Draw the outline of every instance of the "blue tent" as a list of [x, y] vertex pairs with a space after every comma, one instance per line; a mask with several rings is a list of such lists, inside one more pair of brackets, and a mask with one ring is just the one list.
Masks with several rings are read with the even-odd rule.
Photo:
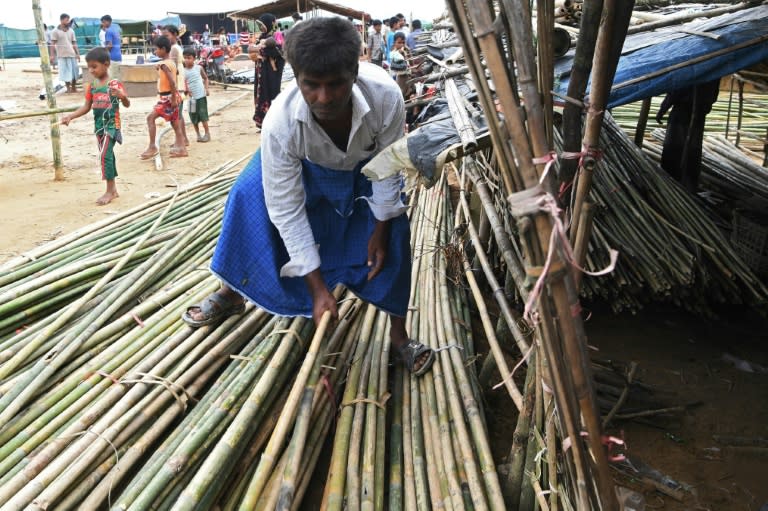
[[[707, 33], [710, 37], [683, 32], [677, 27], [670, 28], [627, 36], [618, 65], [608, 103], [608, 109], [649, 97], [657, 96], [676, 89], [714, 80], [754, 65], [768, 59], [768, 4], [704, 21], [686, 24], [685, 28], [693, 31]], [[556, 91], [562, 94], [567, 94], [568, 81], [573, 59], [573, 50], [555, 63]]]

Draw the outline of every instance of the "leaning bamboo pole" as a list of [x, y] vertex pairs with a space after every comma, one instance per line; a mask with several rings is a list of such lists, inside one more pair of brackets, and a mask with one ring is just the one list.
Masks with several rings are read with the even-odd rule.
[[[605, 450], [601, 443], [601, 429], [586, 354], [586, 343], [580, 316], [571, 313], [579, 308], [571, 268], [564, 260], [561, 250], [567, 250], [557, 233], [561, 229], [554, 205], [544, 206], [553, 177], [546, 174], [551, 148], [547, 142], [542, 105], [536, 79], [528, 4], [507, 0], [501, 2], [513, 32], [506, 35], [513, 49], [518, 81], [525, 107], [526, 123], [522, 122], [519, 103], [512, 91], [502, 48], [494, 30], [493, 13], [488, 4], [475, 3], [453, 7], [454, 23], [458, 26], [471, 22], [487, 62], [505, 118], [504, 123], [517, 160], [519, 179], [527, 189], [510, 196], [509, 201], [516, 208], [529, 274], [537, 280], [534, 304], [538, 319], [534, 323], [554, 378], [558, 383], [556, 391], [561, 419], [567, 435], [573, 439], [579, 438], [582, 425], [588, 432], [589, 455], [580, 442], [573, 442], [569, 453], [573, 455], [579, 476], [576, 488], [580, 507], [587, 509], [591, 502], [606, 509], [617, 509]], [[597, 481], [597, 495], [593, 493], [589, 476], [591, 464]], [[485, 80], [484, 73], [473, 76], [477, 83]], [[466, 16], [455, 16], [457, 10]], [[491, 130], [500, 129], [491, 123]], [[559, 345], [561, 339], [565, 349]]]
[[[37, 40], [37, 45], [40, 52], [42, 73], [46, 90], [46, 98], [49, 111], [55, 111], [57, 107], [51, 74], [50, 59], [43, 26], [40, 4], [40, 0], [32, 0], [32, 8], [35, 21]], [[50, 132], [53, 156], [54, 176], [54, 180], [59, 181], [64, 179], [63, 165], [61, 149], [60, 132], [58, 119], [54, 112], [49, 115], [50, 127]]]
[[[584, 104], [583, 102], [589, 77], [591, 72], [595, 49], [603, 8], [603, 0], [585, 0], [585, 5], [583, 11], [583, 22], [581, 26], [574, 56], [574, 60], [568, 86], [567, 95], [571, 100], [566, 102], [563, 108], [563, 116], [562, 127], [565, 151], [576, 154], [581, 153], [582, 124]], [[574, 158], [566, 158], [561, 161], [560, 169], [562, 182], [567, 186], [566, 198], [571, 196], [571, 190], [570, 185], [577, 171], [578, 159]]]
[[[576, 185], [576, 193], [573, 203], [570, 238], [572, 243], [575, 243], [580, 223], [580, 217], [584, 203], [587, 199], [592, 183], [594, 170], [599, 152], [599, 137], [604, 115], [621, 51], [635, 0], [605, 0], [605, 6], [596, 43], [593, 65], [593, 74], [589, 95], [589, 107], [587, 111], [582, 146], [586, 154], [582, 155]], [[584, 261], [577, 261], [577, 264], [582, 265]], [[575, 249], [580, 252], [580, 246]]]

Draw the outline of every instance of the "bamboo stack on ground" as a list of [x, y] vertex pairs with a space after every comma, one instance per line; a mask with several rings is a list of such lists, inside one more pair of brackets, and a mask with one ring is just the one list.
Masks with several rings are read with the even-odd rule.
[[588, 268], [598, 269], [608, 262], [608, 246], [624, 247], [613, 277], [586, 277], [583, 292], [586, 296], [604, 298], [617, 310], [634, 310], [649, 300], [669, 301], [698, 313], [709, 314], [715, 303], [746, 303], [759, 306], [768, 300], [768, 289], [744, 263], [698, 201], [684, 190], [639, 149], [609, 116], [605, 122], [600, 144], [605, 148], [603, 159], [599, 162], [591, 198], [597, 206], [594, 236], [588, 252]]
[[[0, 388], [6, 420], [0, 428], [0, 509], [228, 509], [300, 509], [328, 434], [337, 436], [325, 499], [330, 507], [339, 502], [357, 502], [364, 509], [407, 508], [412, 501], [466, 508], [505, 509], [489, 444], [473, 360], [474, 352], [467, 293], [451, 279], [461, 278], [459, 243], [449, 237], [454, 227], [445, 181], [433, 191], [416, 193], [412, 201], [413, 239], [416, 252], [410, 334], [439, 350], [433, 371], [420, 379], [410, 377], [398, 364], [390, 368], [388, 316], [339, 289], [341, 320], [324, 334], [305, 318], [277, 318], [251, 307], [217, 325], [193, 330], [180, 320], [181, 312], [217, 288], [217, 281], [206, 269], [217, 237], [224, 199], [240, 167], [240, 162], [221, 167], [204, 180], [111, 219], [45, 245], [6, 264], [0, 277], [6, 332], [1, 338], [3, 358]], [[72, 319], [57, 325], [62, 310]], [[386, 407], [394, 408], [393, 419], [387, 418]]]
[[[505, 509], [488, 439], [474, 365], [468, 362], [475, 354], [470, 330], [467, 297], [460, 283], [461, 240], [451, 239], [454, 223], [446, 180], [442, 179], [432, 190], [422, 190], [411, 213], [414, 262], [412, 300], [408, 321], [410, 334], [437, 350], [437, 359], [430, 373], [420, 378], [412, 377], [398, 365], [394, 371], [387, 371], [386, 317], [380, 312], [366, 317], [364, 325], [374, 325], [373, 342], [366, 346], [360, 343], [344, 394], [323, 503], [323, 509], [383, 509], [385, 505], [390, 509]], [[384, 406], [389, 398], [388, 387], [392, 387], [391, 423], [386, 424]], [[389, 453], [385, 451], [382, 430], [390, 430]]]
[[[763, 151], [766, 132], [765, 119], [765, 112], [768, 105], [768, 93], [757, 90], [743, 91], [742, 119], [739, 126], [737, 109], [734, 100], [726, 89], [727, 80], [723, 79], [719, 96], [706, 118], [705, 131], [706, 135], [726, 137], [731, 143], [736, 141], [737, 133], [741, 133], [739, 147], [745, 149], [749, 156], [762, 160], [765, 156]], [[618, 124], [629, 133], [634, 133], [636, 128], [640, 112], [640, 101], [613, 108], [611, 113]], [[663, 97], [652, 97], [651, 118], [657, 113]], [[644, 132], [646, 140], [653, 139], [652, 132], [658, 125], [655, 121], [651, 121]]]

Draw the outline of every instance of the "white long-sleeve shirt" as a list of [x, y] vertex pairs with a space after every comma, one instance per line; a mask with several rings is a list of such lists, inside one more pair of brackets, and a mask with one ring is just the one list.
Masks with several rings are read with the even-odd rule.
[[[385, 70], [375, 65], [361, 62], [357, 79], [352, 91], [352, 124], [346, 152], [339, 149], [315, 120], [299, 89], [295, 86], [282, 92], [273, 102], [265, 119], [262, 132], [262, 170], [267, 210], [285, 245], [291, 260], [281, 268], [280, 275], [284, 277], [303, 276], [320, 267], [321, 260], [306, 213], [301, 161], [305, 159], [330, 169], [352, 171], [363, 160], [374, 155], [404, 135], [405, 116], [404, 103], [400, 89]], [[372, 196], [367, 199], [376, 220], [385, 221], [402, 214], [406, 209], [400, 198], [400, 175], [372, 182]]]

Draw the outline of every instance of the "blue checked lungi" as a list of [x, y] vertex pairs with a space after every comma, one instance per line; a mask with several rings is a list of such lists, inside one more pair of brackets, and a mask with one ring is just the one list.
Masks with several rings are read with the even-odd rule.
[[[371, 182], [359, 172], [365, 162], [361, 162], [353, 171], [340, 171], [326, 168], [306, 160], [302, 162], [307, 214], [321, 258], [320, 270], [330, 291], [338, 284], [344, 285], [362, 299], [391, 314], [405, 317], [409, 301], [411, 269], [409, 222], [405, 214], [391, 220], [390, 237], [387, 256], [381, 273], [368, 282], [367, 248], [376, 220], [366, 200], [360, 199], [372, 195]], [[286, 316], [311, 316], [313, 303], [303, 277], [280, 277], [280, 270], [289, 260], [283, 241], [269, 218], [264, 197], [260, 151], [258, 150], [237, 180], [230, 192], [225, 209], [221, 233], [213, 257], [211, 269], [222, 281], [255, 304], [274, 314]]]

